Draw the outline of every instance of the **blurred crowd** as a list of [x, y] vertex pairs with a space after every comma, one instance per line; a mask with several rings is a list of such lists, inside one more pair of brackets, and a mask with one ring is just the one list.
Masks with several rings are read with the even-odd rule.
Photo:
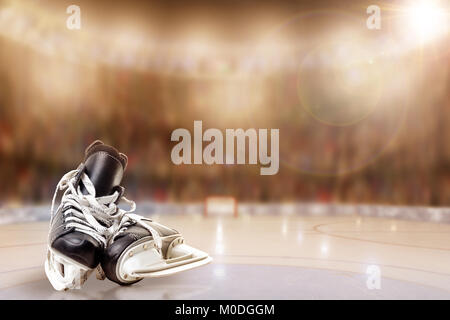
[[[333, 79], [333, 74], [349, 71], [336, 69], [332, 75], [316, 66], [278, 72], [237, 74], [225, 70], [223, 75], [210, 75], [136, 70], [125, 66], [87, 65], [69, 62], [39, 53], [31, 48], [0, 37], [0, 166], [0, 204], [48, 202], [59, 179], [66, 172], [76, 167], [82, 159], [84, 148], [97, 138], [109, 143], [128, 155], [129, 163], [124, 183], [129, 198], [179, 202], [202, 201], [207, 195], [234, 195], [241, 201], [304, 201], [446, 206], [450, 205], [450, 92], [448, 53], [417, 66], [416, 53], [396, 61], [380, 59], [375, 67], [367, 66], [360, 70], [364, 74], [376, 73], [366, 85], [371, 85], [372, 91], [351, 82], [361, 76], [357, 70], [350, 70], [350, 82], [342, 85], [342, 78]], [[203, 120], [203, 128], [280, 128], [280, 172], [273, 176], [260, 176], [259, 165], [174, 165], [169, 157], [175, 142], [170, 141], [172, 130], [185, 127], [192, 132], [194, 120]], [[342, 98], [337, 94], [342, 90], [351, 90], [356, 89]]]

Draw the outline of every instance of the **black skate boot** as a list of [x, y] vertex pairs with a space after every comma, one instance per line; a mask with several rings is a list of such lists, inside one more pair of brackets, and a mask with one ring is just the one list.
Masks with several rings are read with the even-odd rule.
[[204, 265], [212, 261], [208, 254], [185, 244], [185, 240], [179, 232], [175, 230], [153, 221], [135, 214], [126, 213], [121, 220], [118, 231], [113, 237], [107, 247], [101, 260], [101, 266], [107, 278], [119, 284], [124, 285], [131, 284], [139, 281], [146, 277], [158, 277], [165, 276]]
[[[56, 290], [79, 288], [98, 264], [103, 251], [106, 247], [108, 240], [115, 231], [125, 211], [117, 207], [118, 202], [123, 199], [129, 202], [134, 210], [135, 204], [123, 198], [123, 189], [120, 185], [127, 162], [127, 157], [112, 147], [106, 145], [99, 141], [95, 141], [86, 149], [84, 162], [76, 169], [65, 174], [58, 184], [52, 203], [50, 229], [48, 240], [48, 251], [45, 263], [45, 272], [50, 282]], [[56, 199], [60, 199], [59, 205], [55, 208]]]

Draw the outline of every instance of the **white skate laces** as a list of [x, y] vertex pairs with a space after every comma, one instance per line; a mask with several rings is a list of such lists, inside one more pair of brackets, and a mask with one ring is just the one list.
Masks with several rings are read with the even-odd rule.
[[55, 203], [57, 195], [59, 191], [66, 190], [63, 195], [60, 204], [56, 210], [57, 212], [62, 205], [62, 209], [71, 207], [63, 212], [67, 228], [73, 227], [77, 231], [90, 235], [105, 247], [112, 237], [121, 226], [122, 217], [126, 214], [134, 212], [136, 206], [134, 202], [129, 200], [122, 196], [119, 200], [122, 200], [130, 205], [130, 209], [124, 210], [118, 207], [116, 203], [120, 195], [116, 190], [112, 195], [96, 197], [96, 193], [95, 188], [88, 176], [84, 173], [81, 174], [81, 180], [88, 194], [83, 194], [79, 186], [75, 188], [74, 184], [79, 173], [78, 169], [66, 173], [61, 179], [58, 184], [52, 201], [51, 212], [52, 218], [55, 213]]
[[123, 232], [126, 231], [128, 227], [132, 225], [134, 223], [136, 223], [144, 228], [149, 231], [159, 251], [161, 250], [162, 246], [162, 241], [161, 237], [158, 232], [153, 227], [146, 223], [145, 222], [145, 221], [152, 222], [152, 220], [133, 213], [125, 213], [119, 225], [119, 229], [117, 233], [114, 235], [113, 239], [118, 235]]

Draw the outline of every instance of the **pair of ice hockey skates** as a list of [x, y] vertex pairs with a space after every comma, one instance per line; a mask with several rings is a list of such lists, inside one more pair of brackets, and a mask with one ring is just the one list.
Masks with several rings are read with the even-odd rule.
[[[45, 272], [52, 286], [57, 290], [63, 290], [80, 288], [94, 270], [97, 270], [97, 278], [102, 279], [107, 278], [121, 285], [132, 284], [146, 277], [161, 277], [209, 263], [212, 259], [205, 253], [186, 244], [181, 234], [175, 230], [133, 213], [136, 207], [134, 202], [123, 197], [124, 189], [120, 184], [127, 164], [127, 157], [114, 148], [96, 140], [85, 150], [85, 158], [78, 168], [65, 174], [58, 184], [52, 201], [50, 229], [48, 240], [48, 249], [45, 265]], [[119, 207], [120, 201], [130, 207], [126, 210]]]

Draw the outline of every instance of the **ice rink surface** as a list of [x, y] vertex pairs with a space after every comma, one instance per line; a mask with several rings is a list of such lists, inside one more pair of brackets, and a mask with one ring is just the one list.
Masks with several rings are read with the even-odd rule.
[[[157, 221], [175, 228], [183, 233], [188, 243], [209, 253], [214, 259], [210, 265], [163, 278], [146, 279], [132, 286], [123, 287], [107, 280], [99, 281], [93, 273], [82, 289], [65, 292], [56, 292], [45, 277], [43, 263], [45, 258], [48, 222], [36, 222], [0, 225], [0, 299], [351, 299], [450, 299], [450, 224], [442, 223], [399, 220], [383, 218], [352, 216], [316, 217], [296, 215], [269, 215], [230, 217], [204, 217], [200, 214], [184, 215], [164, 215], [152, 217]], [[373, 285], [378, 270], [380, 275], [379, 288]]]

